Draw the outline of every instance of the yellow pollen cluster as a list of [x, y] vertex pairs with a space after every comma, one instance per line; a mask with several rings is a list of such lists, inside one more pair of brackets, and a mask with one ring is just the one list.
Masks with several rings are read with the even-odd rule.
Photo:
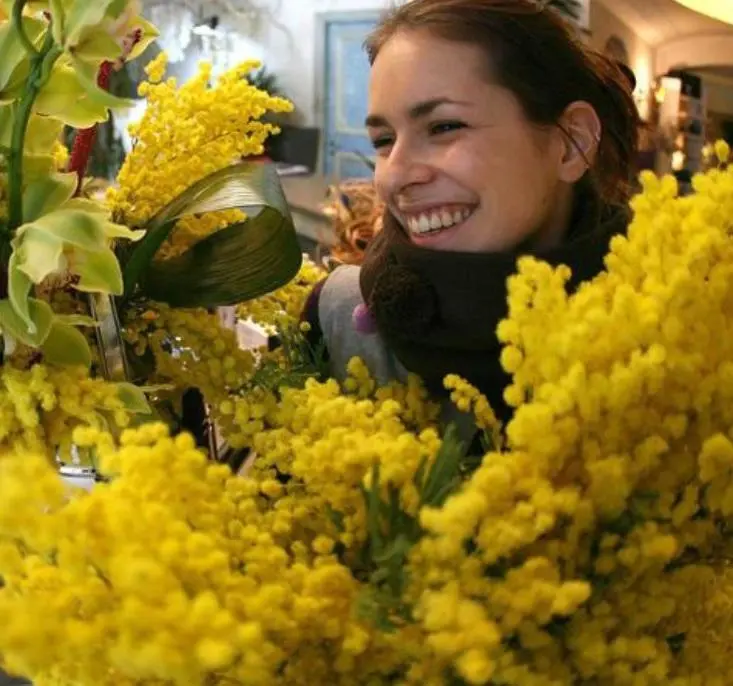
[[[275, 125], [260, 120], [267, 114], [290, 111], [293, 105], [281, 98], [273, 97], [249, 84], [246, 77], [258, 64], [250, 60], [223, 74], [211, 85], [211, 64], [202, 63], [197, 74], [180, 87], [173, 78], [162, 81], [167, 61], [164, 53], [147, 66], [149, 80], [139, 87], [140, 95], [146, 98], [147, 106], [141, 121], [130, 128], [134, 148], [126, 158], [117, 178], [117, 185], [109, 189], [107, 199], [116, 220], [129, 226], [142, 226], [160, 210], [194, 183], [249, 156], [262, 154], [266, 137], [279, 131]], [[174, 229], [170, 240], [161, 249], [160, 257], [173, 257], [207, 234], [244, 219], [244, 213], [234, 210], [182, 218]]]

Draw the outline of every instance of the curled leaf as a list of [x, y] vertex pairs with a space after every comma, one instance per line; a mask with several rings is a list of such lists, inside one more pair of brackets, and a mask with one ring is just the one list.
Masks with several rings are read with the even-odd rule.
[[[274, 290], [294, 277], [302, 263], [302, 254], [293, 223], [275, 168], [270, 164], [244, 162], [216, 172], [194, 184], [172, 201], [149, 221], [145, 237], [131, 252], [124, 269], [125, 295], [129, 297], [138, 285], [147, 297], [181, 307], [211, 307], [238, 303]], [[170, 234], [175, 221], [182, 216], [235, 208], [248, 208], [247, 220], [214, 233], [197, 243], [180, 257], [165, 261], [154, 261], [157, 250]]]

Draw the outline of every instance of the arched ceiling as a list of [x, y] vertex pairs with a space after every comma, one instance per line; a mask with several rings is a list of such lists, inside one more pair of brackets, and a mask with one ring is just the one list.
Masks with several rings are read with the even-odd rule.
[[672, 0], [591, 0], [599, 2], [614, 14], [646, 42], [653, 47], [679, 39], [694, 36], [726, 33], [733, 37], [733, 25], [717, 21], [690, 10]]

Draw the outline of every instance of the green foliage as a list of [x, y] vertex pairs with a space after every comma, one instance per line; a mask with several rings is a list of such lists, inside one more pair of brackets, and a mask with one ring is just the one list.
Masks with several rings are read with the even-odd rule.
[[327, 351], [323, 339], [313, 346], [297, 325], [278, 327], [275, 336], [279, 351], [285, 360], [285, 365], [274, 359], [264, 360], [258, 365], [250, 383], [252, 387], [259, 387], [267, 389], [291, 387], [296, 388], [302, 388], [308, 379], [313, 378], [326, 379], [329, 374], [329, 367], [327, 357]]
[[[404, 604], [405, 590], [408, 582], [407, 565], [410, 552], [423, 534], [419, 522], [402, 508], [399, 491], [391, 484], [381, 482], [379, 464], [373, 466], [369, 488], [362, 487], [369, 536], [360, 553], [361, 564], [369, 583], [360, 600], [359, 607], [362, 613], [384, 631], [392, 630], [400, 623], [410, 619], [409, 608]], [[438, 508], [460, 487], [467, 457], [465, 444], [459, 440], [456, 428], [452, 425], [447, 427], [440, 449], [432, 463], [425, 458], [415, 473], [414, 482], [418, 492], [420, 507]]]
[[[271, 166], [244, 162], [213, 173], [191, 186], [167, 205], [146, 224], [146, 236], [124, 262], [125, 295], [129, 299], [138, 289], [148, 298], [177, 307], [211, 307], [236, 304], [262, 295], [288, 283], [297, 273], [303, 261], [293, 222], [282, 194], [275, 171]], [[155, 261], [155, 256], [179, 217], [239, 207], [251, 208], [253, 213], [246, 221], [216, 232], [196, 243], [181, 256], [164, 261]]]
[[276, 75], [268, 70], [264, 65], [258, 69], [251, 72], [246, 77], [247, 82], [251, 85], [267, 93], [272, 96], [279, 97], [283, 97], [284, 95], [279, 83]]

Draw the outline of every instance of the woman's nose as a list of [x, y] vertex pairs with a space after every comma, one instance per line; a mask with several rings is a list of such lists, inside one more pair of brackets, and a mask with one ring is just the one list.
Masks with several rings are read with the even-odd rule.
[[392, 197], [411, 186], [429, 183], [433, 179], [435, 174], [434, 169], [425, 155], [418, 150], [405, 146], [395, 145], [387, 156], [378, 160], [375, 171], [375, 183], [380, 193], [385, 197]]

